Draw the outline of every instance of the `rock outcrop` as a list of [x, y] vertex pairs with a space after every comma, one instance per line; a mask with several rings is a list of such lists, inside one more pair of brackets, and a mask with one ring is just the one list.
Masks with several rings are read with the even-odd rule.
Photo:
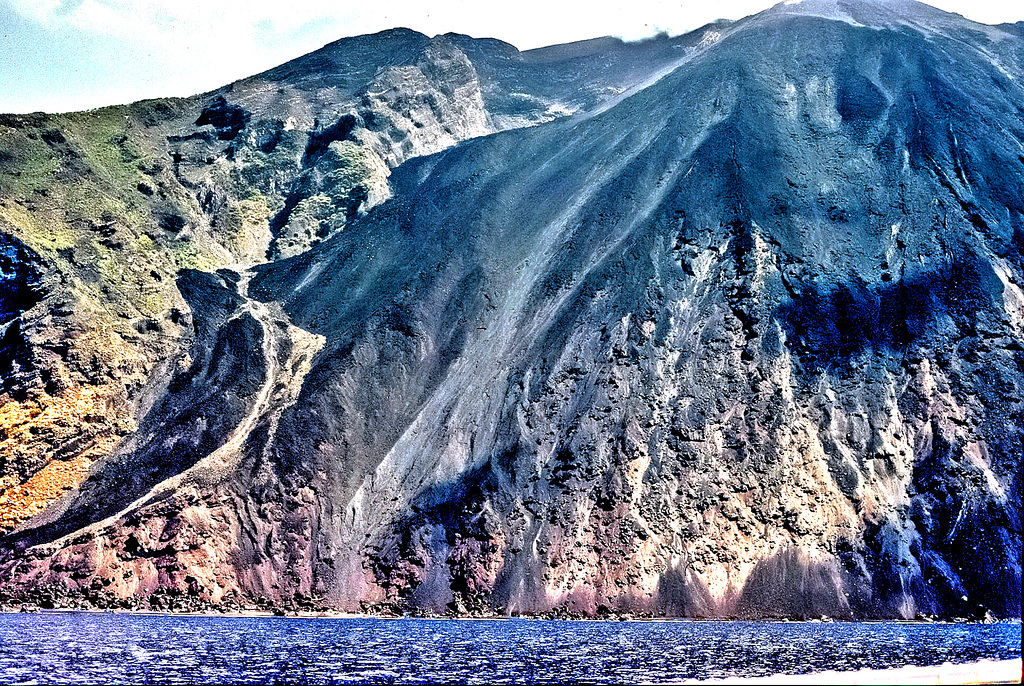
[[[535, 65], [536, 58], [503, 43], [453, 35], [431, 38], [401, 29], [344, 40], [272, 71], [188, 100], [160, 100], [67, 115], [13, 115], [0, 118], [0, 364], [3, 371], [0, 405], [0, 531], [8, 531], [78, 484], [94, 461], [124, 447], [176, 372], [190, 366], [195, 325], [191, 307], [177, 278], [181, 271], [229, 269], [242, 273], [255, 264], [300, 253], [344, 228], [346, 223], [388, 198], [390, 169], [410, 157], [436, 152], [467, 138], [511, 127], [530, 125], [601, 104], [622, 84], [680, 58], [696, 39], [661, 39], [635, 45], [612, 41], [601, 51], [568, 47], [562, 57]], [[464, 50], [474, 52], [489, 71], [482, 84]], [[559, 66], [568, 62], [587, 82], [565, 81]], [[509, 115], [509, 99], [517, 102], [516, 116]]]
[[[111, 114], [66, 115], [65, 130], [49, 120], [6, 119], [2, 170], [32, 170], [37, 182], [5, 171], [0, 271], [4, 313], [5, 418], [56, 428], [57, 402], [76, 407], [60, 430], [110, 439], [49, 454], [5, 424], [0, 458], [10, 503], [59, 460], [93, 463], [60, 471], [69, 493], [24, 509], [0, 543], [0, 591], [6, 598], [132, 606], [247, 605], [401, 611], [817, 617], [1020, 616], [1022, 389], [1024, 382], [1024, 41], [1011, 27], [985, 27], [911, 1], [805, 0], [683, 36], [630, 45], [608, 40], [521, 53], [504, 44], [452, 35], [431, 39], [403, 30], [342, 41], [287, 65], [191, 101], [137, 104]], [[95, 136], [87, 117], [117, 118], [134, 166], [109, 172], [77, 136]], [[72, 222], [68, 194], [75, 185], [106, 189], [123, 214]], [[38, 223], [63, 211], [61, 247]], [[151, 288], [144, 269], [160, 277], [147, 311], [133, 298]], [[31, 163], [21, 151], [45, 146], [52, 157]], [[68, 342], [56, 352], [42, 340], [56, 331]], [[97, 395], [111, 399], [105, 412], [86, 409]], [[95, 275], [85, 254], [110, 257]]]

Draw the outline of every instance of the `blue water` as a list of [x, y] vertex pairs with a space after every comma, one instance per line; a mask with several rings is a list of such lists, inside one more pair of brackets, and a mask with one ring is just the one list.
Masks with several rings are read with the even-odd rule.
[[890, 667], [1013, 658], [1021, 655], [1021, 623], [965, 624], [680, 622], [569, 622], [526, 620], [464, 621], [341, 619], [180, 617], [73, 613], [0, 614], [0, 682], [87, 683], [120, 682], [199, 683], [232, 681], [253, 683], [456, 682], [666, 682], [680, 679]]

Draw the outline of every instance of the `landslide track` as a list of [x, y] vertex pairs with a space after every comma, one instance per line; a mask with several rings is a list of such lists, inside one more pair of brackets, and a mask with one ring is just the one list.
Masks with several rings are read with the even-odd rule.
[[0, 361], [4, 370], [0, 411], [0, 601], [135, 608], [249, 607], [399, 613], [883, 618], [1021, 616], [1021, 459], [1024, 442], [1024, 47], [1019, 25], [984, 26], [909, 0], [805, 0], [682, 35], [632, 43], [604, 39], [523, 52], [498, 41], [394, 31], [348, 39], [211, 94], [72, 115], [9, 116], [0, 121]]

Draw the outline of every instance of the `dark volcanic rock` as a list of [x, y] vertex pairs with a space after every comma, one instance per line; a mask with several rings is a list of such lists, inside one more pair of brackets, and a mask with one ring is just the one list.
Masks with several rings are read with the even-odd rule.
[[[287, 128], [266, 122], [305, 119], [306, 144], [289, 148], [290, 166], [252, 173], [266, 193], [278, 183], [272, 261], [239, 275], [186, 273], [177, 286], [193, 313], [192, 362], [171, 377], [133, 436], [72, 495], [2, 541], [7, 596], [32, 600], [54, 585], [81, 594], [96, 580], [115, 597], [186, 594], [214, 604], [228, 597], [351, 609], [426, 612], [870, 617], [1020, 615], [1022, 371], [1024, 367], [1024, 122], [1024, 41], [1007, 27], [985, 27], [913, 2], [806, 0], [691, 35], [630, 46], [610, 41], [521, 53], [502, 43], [396, 32], [346, 40], [224, 92], [207, 117], [219, 135], [230, 133], [235, 162], [281, 151]], [[329, 118], [317, 92], [353, 95]], [[364, 57], [384, 45], [374, 69]], [[552, 117], [553, 102], [574, 116]]]
[[[509, 64], [529, 61], [510, 45], [458, 36], [430, 38], [405, 29], [341, 41], [281, 68], [190, 99], [150, 101], [68, 115], [0, 116], [0, 229], [4, 237], [2, 385], [0, 419], [0, 531], [9, 531], [79, 484], [97, 458], [118, 461], [138, 448], [140, 421], [161, 416], [150, 413], [193, 346], [191, 303], [177, 277], [179, 270], [227, 268], [242, 275], [256, 262], [303, 253], [390, 196], [389, 169], [409, 158], [447, 148], [468, 137], [546, 121], [609, 100], [619, 84], [660, 71], [697, 39], [656, 39], [634, 45], [612, 42], [603, 50], [565, 45], [561, 53], [587, 81], [568, 83], [558, 69], [524, 69], [516, 82], [487, 81], [488, 98], [502, 99], [510, 88], [529, 105], [512, 117], [486, 109], [474, 67], [462, 50], [470, 50], [482, 61], [499, 58]], [[299, 342], [294, 374], [303, 374], [314, 337], [271, 321], [266, 309], [267, 323], [278, 335], [265, 336], [286, 363], [294, 339]], [[622, 58], [638, 51], [650, 59], [632, 62]], [[270, 401], [277, 379], [261, 400]], [[201, 441], [201, 453], [217, 442]], [[123, 497], [143, 496], [134, 488]]]

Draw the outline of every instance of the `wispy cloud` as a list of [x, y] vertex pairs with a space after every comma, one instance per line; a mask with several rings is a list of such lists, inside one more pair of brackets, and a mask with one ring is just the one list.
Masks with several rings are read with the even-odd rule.
[[348, 23], [361, 23], [373, 15], [361, 9], [339, 8], [339, 3], [320, 0], [284, 4], [277, 0], [252, 0], [245, 2], [234, 0], [213, 1], [193, 0], [4, 0], [18, 13], [51, 29], [70, 29], [120, 37], [168, 42], [184, 38], [190, 43], [196, 43], [204, 37], [216, 35], [224, 42], [235, 45], [269, 29], [275, 34], [288, 34], [311, 22], [342, 17]]
[[[18, 51], [22, 59], [9, 61], [0, 72], [0, 110], [52, 107], [70, 109], [97, 106], [112, 97], [120, 101], [163, 95], [184, 95], [206, 90], [273, 66], [342, 37], [404, 26], [432, 35], [450, 30], [480, 37], [496, 37], [526, 48], [605, 35], [635, 39], [662, 31], [680, 33], [718, 18], [737, 18], [764, 9], [773, 0], [606, 0], [599, 2], [576, 0], [519, 0], [513, 3], [482, 3], [477, 0], [376, 0], [358, 3], [335, 0], [31, 0], [0, 0], [0, 24], [5, 42], [0, 47]], [[934, 4], [988, 22], [1024, 19], [1018, 0], [934, 0]], [[54, 66], [53, 54], [61, 54], [60, 64], [72, 64], [71, 70]], [[18, 20], [12, 28], [2, 22], [13, 13]], [[30, 59], [34, 50], [41, 59]]]

